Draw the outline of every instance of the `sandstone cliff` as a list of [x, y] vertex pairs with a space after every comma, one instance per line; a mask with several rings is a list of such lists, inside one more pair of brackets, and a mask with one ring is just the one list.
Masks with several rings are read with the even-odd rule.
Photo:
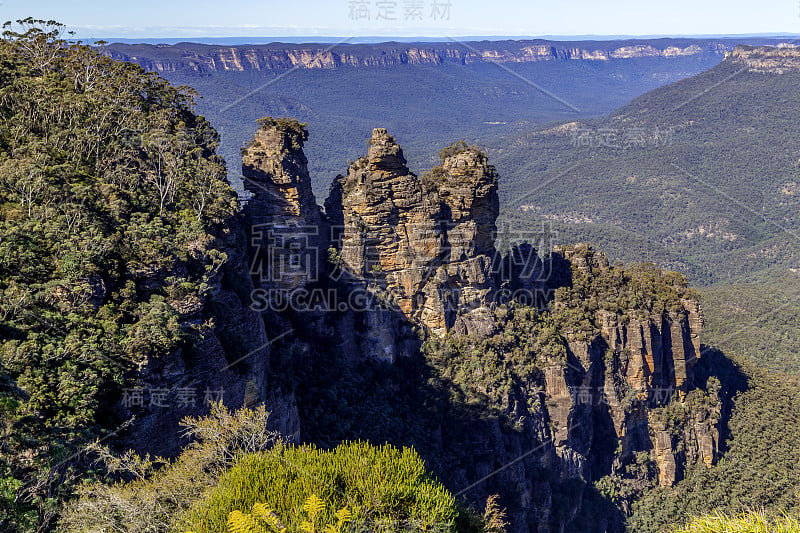
[[644, 58], [669, 58], [706, 55], [720, 55], [731, 49], [735, 43], [723, 41], [695, 41], [679, 40], [587, 42], [566, 43], [565, 42], [525, 41], [474, 42], [464, 45], [457, 43], [435, 43], [413, 44], [390, 43], [371, 45], [358, 45], [342, 44], [337, 46], [306, 44], [297, 45], [287, 44], [224, 46], [185, 43], [169, 46], [114, 44], [104, 47], [104, 52], [112, 58], [137, 63], [148, 70], [162, 72], [272, 71], [295, 68], [316, 69], [393, 67], [403, 65], [438, 65], [449, 63], [466, 65], [480, 62], [523, 63], [546, 61], [603, 61]]
[[291, 438], [299, 435], [300, 428], [296, 402], [291, 392], [284, 391], [270, 379], [270, 358], [273, 348], [262, 314], [250, 309], [253, 286], [250, 274], [250, 254], [247, 244], [247, 232], [240, 218], [231, 218], [219, 227], [214, 247], [224, 254], [225, 262], [209, 282], [208, 296], [180, 316], [184, 324], [203, 325], [178, 349], [164, 357], [144, 361], [136, 373], [135, 386], [125, 390], [115, 409], [123, 420], [133, 418], [133, 424], [121, 433], [123, 447], [130, 447], [142, 452], [168, 457], [177, 455], [187, 443], [181, 436], [179, 424], [184, 417], [207, 414], [210, 401], [220, 401], [230, 407], [266, 405], [271, 414], [270, 427]]
[[421, 180], [409, 171], [401, 149], [384, 129], [373, 130], [368, 156], [351, 164], [346, 176], [337, 177], [325, 209], [337, 231], [342, 268], [351, 284], [374, 285], [393, 301], [407, 318], [425, 326], [434, 334], [443, 335], [457, 324], [465, 332], [490, 325], [472, 319], [485, 316], [494, 285], [492, 280], [495, 222], [498, 213], [497, 176], [480, 151], [465, 147], [443, 157], [442, 165]]
[[779, 47], [768, 47], [738, 46], [733, 50], [727, 53], [725, 58], [742, 65], [751, 71], [778, 74], [800, 71], [800, 49], [795, 44]]
[[[595, 523], [576, 526], [577, 517], [596, 505], [589, 491], [575, 497], [575, 487], [598, 482], [623, 514], [630, 511], [636, 492], [657, 486], [670, 486], [683, 479], [686, 470], [697, 465], [712, 466], [718, 458], [722, 426], [722, 402], [712, 360], [703, 358], [699, 343], [703, 320], [696, 296], [679, 277], [647, 265], [624, 268], [610, 265], [606, 258], [586, 244], [559, 248], [532, 270], [535, 280], [541, 272], [551, 272], [545, 283], [557, 288], [544, 323], [528, 318], [517, 324], [520, 308], [503, 309], [499, 334], [482, 341], [473, 337], [474, 349], [454, 341], [433, 353], [458, 352], [454, 370], [444, 370], [448, 378], [472, 371], [472, 378], [456, 378], [460, 390], [470, 392], [503, 414], [480, 431], [487, 443], [471, 442], [469, 450], [446, 468], [454, 486], [463, 486], [509, 461], [517, 461], [513, 469], [494, 474], [494, 481], [474, 490], [484, 497], [497, 490], [514, 521], [513, 531], [528, 531], [523, 524], [536, 524], [537, 531], [617, 531], [621, 527], [612, 514], [589, 517]], [[535, 347], [523, 358], [513, 355], [533, 342]], [[491, 378], [470, 368], [493, 368]], [[481, 354], [503, 349], [495, 358]], [[556, 323], [558, 334], [553, 338], [551, 326]], [[515, 282], [535, 284], [518, 276]], [[444, 435], [460, 429], [442, 428]], [[558, 505], [570, 505], [568, 513]]]
[[303, 125], [295, 121], [266, 119], [262, 122], [253, 140], [242, 152], [242, 172], [245, 189], [250, 194], [245, 211], [246, 222], [249, 226], [251, 253], [251, 274], [257, 277], [255, 285], [269, 288], [295, 289], [317, 281], [322, 269], [321, 261], [327, 246], [326, 228], [312, 191], [303, 144], [308, 134]]
[[[299, 436], [300, 422], [293, 394], [275, 385], [271, 377], [270, 361], [274, 347], [273, 339], [289, 328], [276, 313], [265, 313], [254, 307], [255, 290], [290, 291], [313, 283], [319, 274], [320, 254], [325, 248], [325, 226], [310, 187], [306, 160], [302, 147], [308, 132], [295, 121], [263, 121], [252, 142], [243, 152], [243, 172], [250, 198], [241, 215], [225, 221], [217, 229], [213, 246], [224, 258], [221, 267], [209, 282], [211, 286], [205, 301], [192, 301], [181, 309], [183, 323], [197, 325], [204, 324], [184, 346], [165, 357], [145, 361], [137, 373], [136, 387], [125, 391], [117, 411], [126, 418], [136, 418], [123, 444], [150, 453], [168, 456], [177, 454], [183, 444], [178, 431], [180, 419], [207, 413], [210, 401], [221, 401], [230, 407], [267, 405], [272, 427], [291, 438]], [[177, 273], [144, 271], [133, 273], [138, 283], [158, 286], [160, 279]]]
[[[576, 357], [567, 370], [546, 372], [548, 380], [558, 392], [570, 385], [576, 391], [592, 391], [594, 411], [586, 424], [594, 424], [596, 420], [609, 419], [618, 443], [612, 471], [616, 470], [638, 452], [648, 452], [657, 467], [659, 484], [669, 486], [680, 480], [684, 468], [698, 463], [713, 464], [716, 460], [720, 434], [719, 399], [713, 392], [710, 398], [698, 389], [695, 368], [701, 361], [700, 338], [703, 320], [697, 297], [692, 292], [651, 267], [627, 273], [634, 284], [644, 283], [654, 275], [661, 278], [650, 287], [659, 287], [664, 299], [632, 305], [615, 293], [604, 295], [603, 289], [615, 275], [606, 258], [584, 245], [559, 249], [554, 252], [569, 261], [573, 273], [573, 284], [600, 301], [592, 313], [596, 331], [590, 335], [567, 332], [569, 351]], [[555, 415], [566, 428], [569, 417], [564, 414], [575, 409], [576, 397], [565, 399], [562, 394]], [[685, 418], [677, 426], [664, 421], [676, 410], [683, 409]], [[698, 393], [708, 400], [705, 405], [698, 405], [696, 399]], [[557, 296], [556, 305], [562, 305]]]

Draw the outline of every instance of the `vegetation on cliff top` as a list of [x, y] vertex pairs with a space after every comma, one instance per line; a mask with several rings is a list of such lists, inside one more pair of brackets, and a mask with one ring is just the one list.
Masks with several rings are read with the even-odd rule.
[[0, 530], [13, 531], [35, 526], [44, 529], [57, 513], [56, 499], [64, 496], [77, 474], [71, 466], [80, 459], [74, 452], [103, 430], [101, 419], [109, 423], [108, 410], [133, 368], [178, 348], [187, 337], [204, 328], [200, 319], [192, 330], [184, 318], [198, 315], [213, 278], [227, 257], [215, 248], [215, 231], [237, 208], [236, 197], [226, 182], [224, 161], [214, 153], [220, 140], [208, 122], [192, 112], [192, 93], [188, 89], [171, 87], [166, 81], [131, 64], [112, 61], [86, 46], [59, 40], [63, 27], [55, 22], [20, 20], [21, 31], [7, 23], [0, 51], [0, 337]]
[[466, 153], [472, 153], [477, 160], [479, 165], [485, 165], [491, 179], [497, 179], [497, 173], [495, 167], [488, 164], [488, 158], [486, 154], [482, 149], [475, 145], [470, 145], [463, 140], [459, 140], [444, 148], [439, 153], [440, 164], [434, 167], [430, 170], [422, 174], [419, 179], [425, 190], [436, 191], [441, 187], [446, 186], [463, 186], [476, 185], [472, 181], [470, 173], [466, 173], [461, 176], [455, 176], [447, 171], [444, 167], [446, 161], [450, 158]]
[[573, 264], [571, 284], [559, 289], [555, 300], [574, 310], [580, 309], [592, 313], [603, 310], [619, 314], [624, 318], [635, 313], [657, 315], [681, 312], [685, 300], [699, 301], [699, 294], [690, 287], [686, 276], [677, 272], [665, 270], [653, 263], [636, 263], [628, 265], [617, 264], [610, 265], [605, 255], [594, 250], [592, 246], [585, 244], [580, 244], [556, 249]]
[[[654, 265], [609, 266], [604, 256], [587, 245], [577, 245], [569, 248], [568, 255], [573, 262], [569, 270], [570, 283], [557, 289], [547, 309], [542, 310], [513, 302], [496, 310], [497, 332], [483, 339], [475, 339], [459, 336], [449, 336], [443, 339], [429, 338], [423, 348], [427, 358], [439, 372], [442, 379], [452, 383], [458, 401], [481, 406], [485, 414], [507, 409], [511, 391], [524, 391], [533, 383], [542, 383], [542, 369], [553, 364], [567, 366], [568, 341], [578, 339], [589, 342], [600, 335], [601, 325], [598, 321], [598, 311], [614, 312], [622, 322], [638, 314], [649, 317], [665, 317], [672, 313], [682, 312], [684, 300], [698, 298], [683, 275], [663, 270]], [[535, 408], [536, 395], [521, 394], [533, 403], [528, 407]], [[552, 266], [554, 276], [561, 275], [556, 273], [557, 266]]]

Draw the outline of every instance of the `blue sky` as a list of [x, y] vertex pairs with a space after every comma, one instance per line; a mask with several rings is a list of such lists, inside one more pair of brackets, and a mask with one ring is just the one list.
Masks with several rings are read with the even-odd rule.
[[448, 37], [484, 35], [546, 36], [559, 35], [686, 35], [703, 34], [800, 33], [800, 0], [743, 1], [739, 0], [672, 0], [655, 2], [651, 0], [574, 0], [563, 2], [548, 0], [263, 0], [146, 0], [130, 1], [0, 0], [3, 21], [29, 16], [59, 20], [77, 32], [80, 38], [115, 37], [141, 38], [150, 37], [281, 36], [319, 35], [334, 36], [421, 36]]

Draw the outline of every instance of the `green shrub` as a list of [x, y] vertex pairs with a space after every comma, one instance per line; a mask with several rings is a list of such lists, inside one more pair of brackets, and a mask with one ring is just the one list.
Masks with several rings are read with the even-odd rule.
[[231, 412], [220, 404], [214, 404], [208, 417], [184, 419], [185, 434], [195, 441], [186, 447], [178, 458], [171, 462], [160, 458], [140, 457], [131, 451], [119, 456], [112, 455], [106, 449], [95, 447], [113, 480], [108, 483], [88, 483], [79, 488], [80, 499], [72, 503], [66, 508], [59, 530], [63, 532], [85, 533], [92, 531], [140, 532], [163, 533], [169, 531], [176, 517], [201, 498], [205, 490], [216, 485], [219, 479], [241, 456], [270, 448], [276, 441], [279, 435], [266, 429], [269, 413], [262, 406], [254, 410], [244, 408]]
[[302, 143], [308, 139], [308, 133], [307, 124], [299, 122], [298, 120], [291, 118], [275, 118], [268, 116], [257, 119], [258, 125], [262, 128], [275, 128], [290, 135], [292, 140], [292, 145], [293, 149], [298, 150], [302, 148]]
[[362, 442], [343, 443], [332, 450], [320, 450], [313, 446], [300, 447], [279, 445], [269, 451], [245, 456], [223, 476], [218, 485], [185, 515], [180, 524], [182, 531], [189, 530], [199, 533], [225, 533], [229, 517], [235, 511], [248, 510], [260, 502], [273, 511], [291, 531], [297, 531], [308, 518], [304, 505], [312, 495], [318, 495], [326, 505], [319, 513], [320, 523], [336, 523], [335, 509], [347, 508], [352, 514], [352, 525], [373, 530], [392, 523], [400, 529], [411, 527], [416, 530], [456, 531], [456, 523], [460, 513], [453, 497], [444, 487], [426, 474], [424, 463], [414, 450], [408, 448], [398, 449], [389, 445], [375, 446]]

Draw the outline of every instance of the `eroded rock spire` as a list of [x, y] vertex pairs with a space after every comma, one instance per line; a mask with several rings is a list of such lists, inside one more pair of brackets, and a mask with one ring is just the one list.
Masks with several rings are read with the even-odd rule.
[[436, 334], [443, 334], [456, 326], [465, 333], [492, 328], [487, 306], [494, 287], [492, 277], [495, 223], [498, 211], [497, 175], [479, 150], [460, 143], [442, 152], [442, 164], [421, 178], [409, 171], [401, 148], [384, 128], [373, 130], [368, 155], [350, 165], [347, 175], [337, 177], [326, 205], [326, 211], [334, 225], [340, 228], [337, 238], [343, 266], [352, 283], [373, 283], [381, 287], [408, 318], [427, 327]]

